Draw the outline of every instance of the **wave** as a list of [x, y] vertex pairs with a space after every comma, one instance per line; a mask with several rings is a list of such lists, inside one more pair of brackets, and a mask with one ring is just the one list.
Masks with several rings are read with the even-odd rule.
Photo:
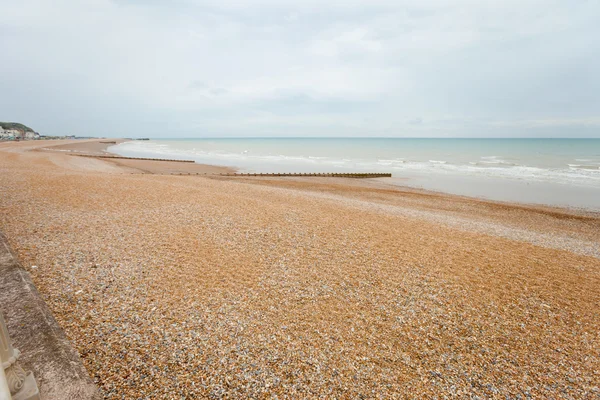
[[469, 162], [470, 165], [491, 166], [518, 166], [521, 164], [510, 162], [509, 162], [502, 160], [499, 160], [495, 161], [485, 161]]
[[570, 168], [575, 169], [595, 170], [600, 168], [599, 164], [590, 164], [586, 165], [582, 164], [567, 164]]
[[478, 165], [485, 166], [490, 165], [495, 166], [493, 165], [508, 166], [517, 166], [521, 165], [510, 158], [506, 159], [506, 157], [494, 156], [483, 156], [477, 161], [473, 162], [469, 162], [469, 164], [474, 165]]
[[385, 166], [392, 166], [401, 165], [406, 163], [406, 160], [402, 159], [378, 159], [377, 162], [378, 165]]
[[590, 161], [566, 164], [564, 167], [548, 168], [521, 165], [508, 157], [485, 156], [476, 161], [464, 162], [441, 160], [418, 160], [399, 158], [350, 158], [318, 156], [313, 155], [259, 154], [253, 150], [239, 151], [227, 151], [220, 149], [207, 150], [198, 148], [181, 148], [176, 143], [172, 146], [158, 142], [127, 142], [112, 147], [108, 150], [124, 156], [190, 159], [202, 163], [235, 166], [245, 171], [264, 172], [328, 172], [328, 170], [339, 171], [391, 172], [397, 176], [415, 174], [450, 174], [557, 183], [600, 187], [600, 165]]

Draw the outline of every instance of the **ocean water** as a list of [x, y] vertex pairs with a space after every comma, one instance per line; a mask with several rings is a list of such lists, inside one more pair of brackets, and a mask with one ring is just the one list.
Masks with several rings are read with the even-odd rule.
[[161, 139], [146, 141], [131, 141], [112, 147], [110, 151], [126, 156], [191, 159], [201, 163], [239, 167], [243, 172], [391, 172], [393, 176], [389, 183], [499, 200], [549, 204], [600, 210], [600, 139], [430, 139], [386, 138], [248, 138], [244, 139]]

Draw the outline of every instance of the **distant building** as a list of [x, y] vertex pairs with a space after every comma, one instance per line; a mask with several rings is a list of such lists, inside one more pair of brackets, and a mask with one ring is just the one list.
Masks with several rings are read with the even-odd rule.
[[0, 126], [0, 140], [13, 140], [17, 139], [22, 140], [32, 140], [39, 139], [40, 137], [39, 133], [31, 131], [27, 131], [19, 129], [6, 129]]
[[0, 139], [7, 139], [12, 140], [16, 138], [17, 137], [19, 137], [20, 133], [18, 130], [12, 129], [4, 129], [4, 128], [0, 126]]

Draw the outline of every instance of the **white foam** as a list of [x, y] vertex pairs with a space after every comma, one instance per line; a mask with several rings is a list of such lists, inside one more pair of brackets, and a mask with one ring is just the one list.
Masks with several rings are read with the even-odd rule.
[[[357, 170], [372, 172], [394, 171], [395, 177], [412, 173], [426, 174], [431, 176], [449, 174], [556, 183], [600, 187], [600, 163], [592, 160], [566, 164], [562, 167], [550, 168], [522, 165], [515, 162], [510, 157], [484, 156], [476, 161], [458, 161], [457, 159], [420, 161], [401, 158], [356, 158], [328, 157], [320, 155], [260, 154], [255, 149], [235, 152], [218, 149], [203, 149], [195, 142], [194, 147], [184, 148], [178, 144], [171, 145], [153, 141], [136, 142], [132, 141], [111, 147], [111, 151], [127, 156], [146, 156], [162, 158], [189, 159], [202, 163], [237, 166], [249, 171], [270, 172], [282, 172], [296, 168], [313, 171], [325, 172], [329, 169], [352, 171]], [[210, 142], [204, 142], [208, 146]]]

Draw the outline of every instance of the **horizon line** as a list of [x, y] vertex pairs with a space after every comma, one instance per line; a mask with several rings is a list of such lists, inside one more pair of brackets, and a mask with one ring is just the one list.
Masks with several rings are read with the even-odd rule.
[[[130, 136], [131, 139], [468, 139], [483, 139], [487, 140], [508, 139], [512, 140], [517, 139], [525, 139], [529, 140], [533, 139], [538, 140], [569, 140], [590, 139], [595, 140], [600, 139], [600, 136], [596, 137], [415, 137], [411, 136], [403, 137], [390, 137], [380, 136], [376, 137], [356, 136], [250, 136], [204, 137], [200, 136], [186, 137]], [[112, 138], [127, 139], [126, 137], [120, 136], [101, 136], [100, 138]], [[91, 138], [96, 138], [93, 136], [88, 136]]]

